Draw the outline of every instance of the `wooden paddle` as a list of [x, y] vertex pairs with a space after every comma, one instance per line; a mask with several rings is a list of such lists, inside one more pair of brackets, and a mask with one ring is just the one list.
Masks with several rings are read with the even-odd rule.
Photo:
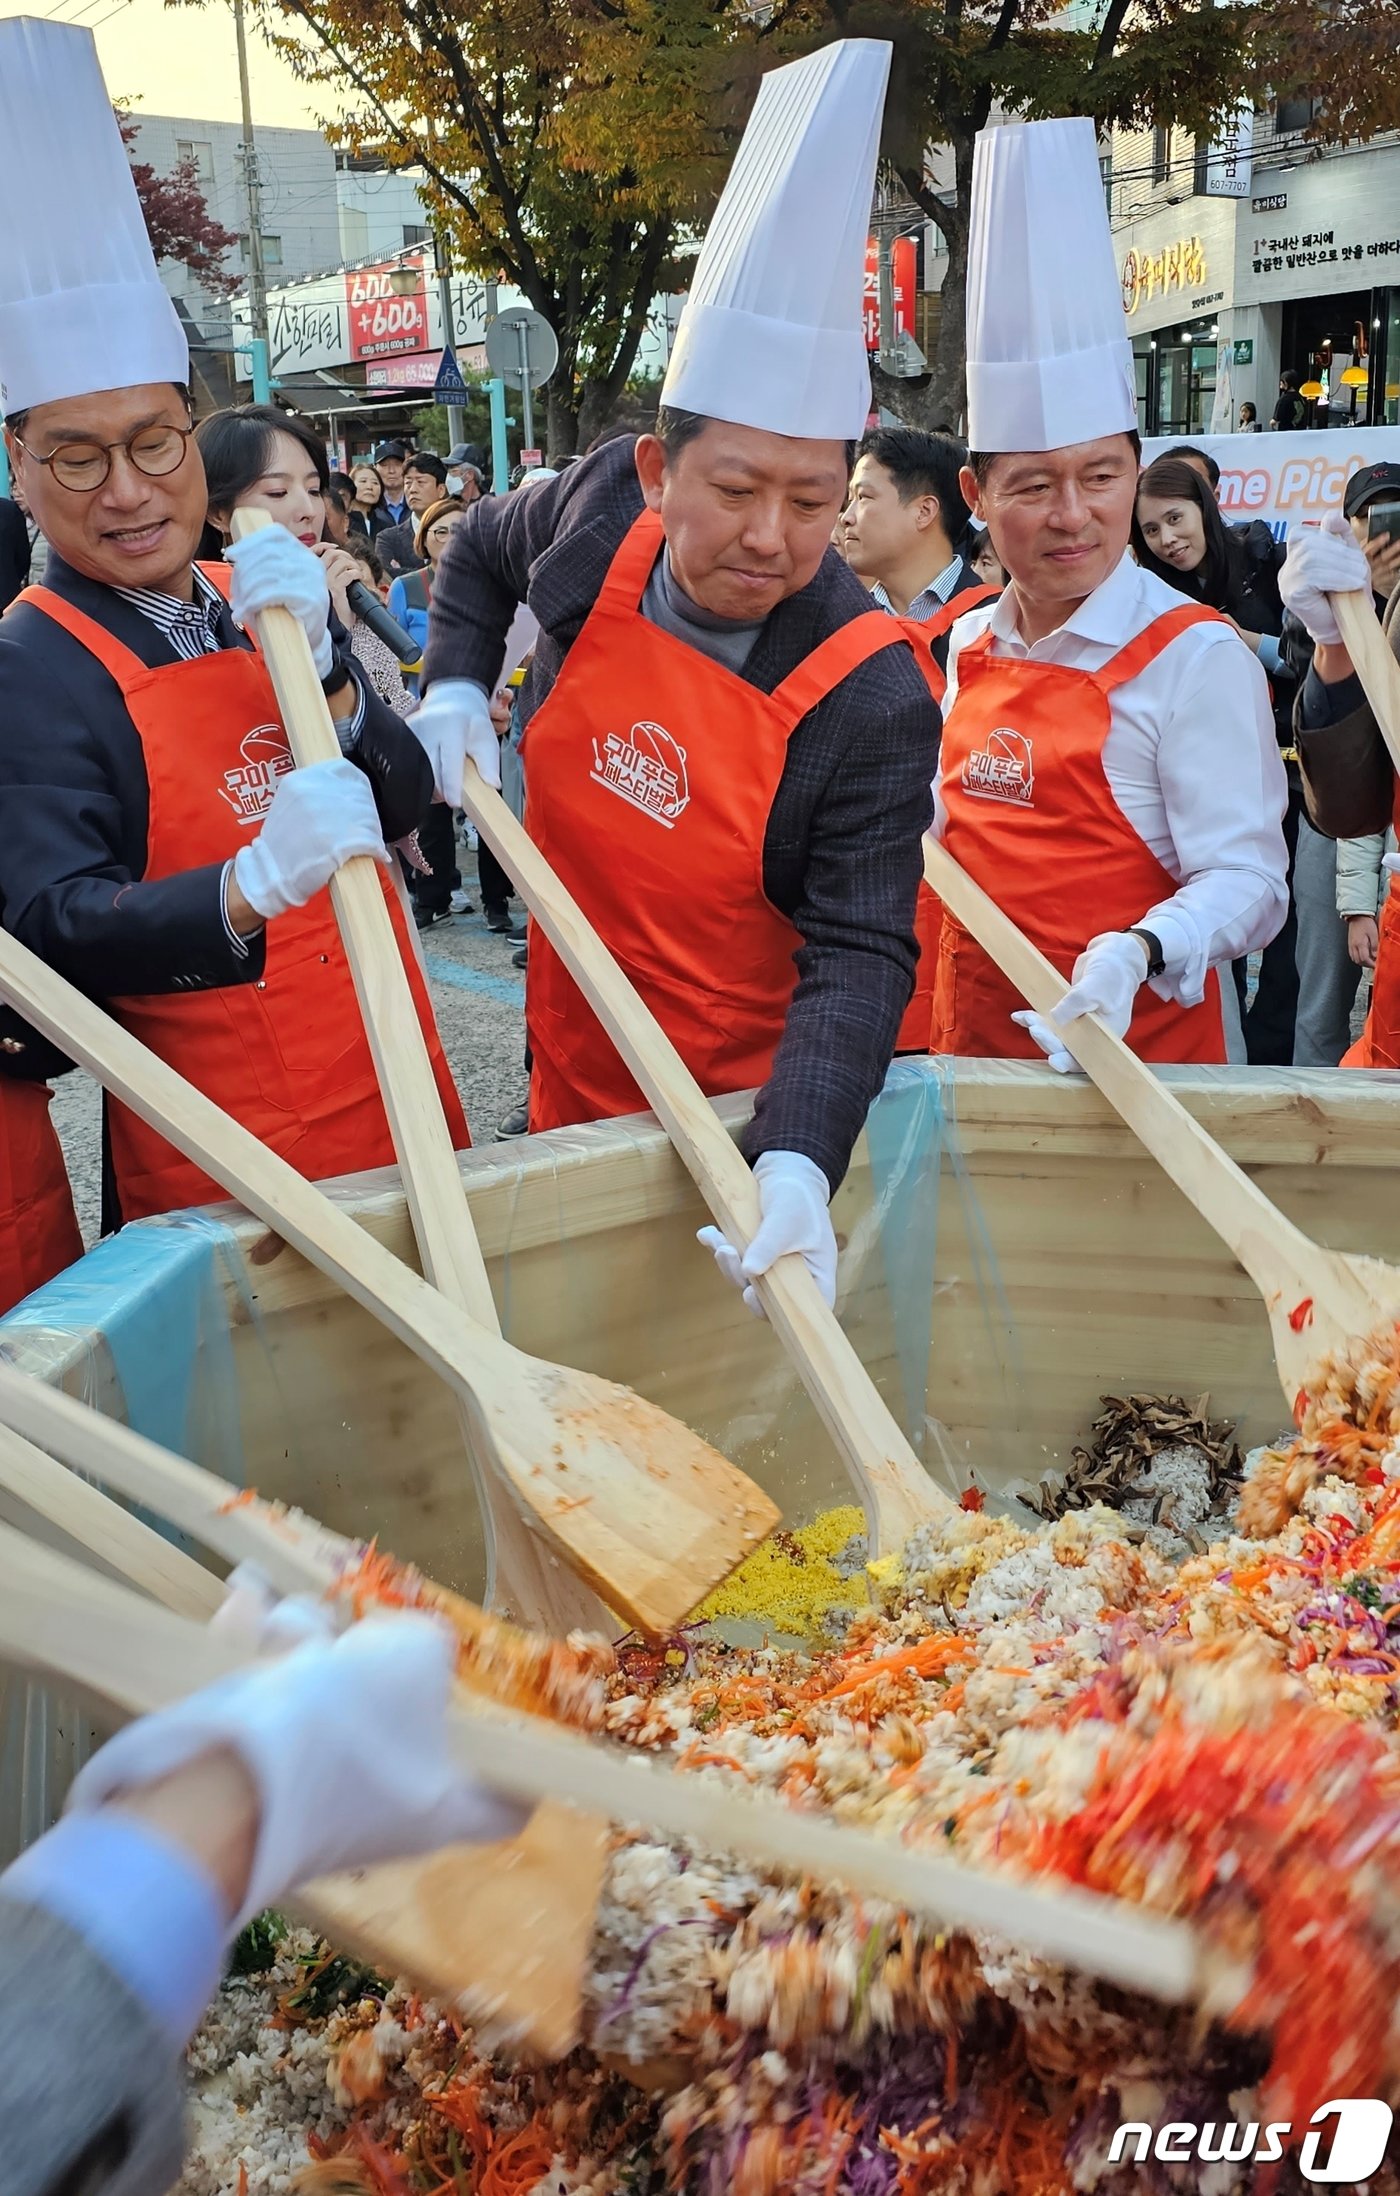
[[[74, 1475], [82, 1472], [173, 1524], [229, 1564], [255, 1563], [278, 1592], [323, 1597], [355, 1588], [366, 1545], [334, 1532], [315, 1519], [226, 1481], [61, 1391], [0, 1363], [0, 1487], [6, 1486], [5, 1442], [13, 1439], [28, 1453], [29, 1476], [15, 1486], [39, 1510], [41, 1488], [44, 1516], [107, 1562], [111, 1569], [181, 1614], [211, 1615], [221, 1604], [224, 1590], [200, 1564]], [[481, 1653], [464, 1680], [509, 1703], [520, 1697], [511, 1675], [524, 1660], [526, 1682], [543, 1657], [539, 1639], [429, 1579], [421, 1580], [423, 1594]], [[136, 1536], [120, 1533], [122, 1525], [136, 1528]]]
[[[757, 1182], [673, 1044], [604, 945], [582, 911], [506, 805], [467, 761], [462, 803], [516, 886], [652, 1106], [712, 1214], [731, 1242], [747, 1247], [760, 1223]], [[919, 1525], [949, 1516], [956, 1505], [932, 1483], [800, 1256], [782, 1258], [757, 1284], [758, 1294], [817, 1411], [843, 1457], [868, 1520], [872, 1554], [895, 1552]]]
[[1328, 597], [1356, 674], [1359, 678], [1395, 768], [1400, 773], [1400, 667], [1377, 618], [1373, 596], [1369, 589], [1334, 593]]
[[[610, 1837], [606, 1822], [544, 1796], [518, 1838], [489, 1845], [448, 1847], [427, 1856], [318, 1880], [297, 1893], [291, 1907], [296, 1917], [346, 1951], [451, 2003], [485, 2028], [553, 2059], [568, 2052], [578, 2037], [593, 1917], [602, 1889]], [[132, 1715], [165, 1704], [244, 1665], [247, 1656], [235, 1641], [149, 1602], [0, 1524], [0, 1657], [43, 1677], [69, 1682], [104, 1709]]]
[[[501, 1332], [487, 1271], [472, 1222], [434, 1074], [376, 862], [363, 856], [345, 864], [330, 885], [332, 900], [370, 1045], [424, 1273], [443, 1295], [494, 1336]], [[523, 1620], [564, 1635], [574, 1628], [616, 1629], [603, 1605], [547, 1552], [532, 1532], [490, 1438], [482, 1439], [474, 1413], [458, 1398], [464, 1444], [474, 1464], [488, 1547], [488, 1606], [497, 1603]], [[341, 750], [304, 630], [291, 612], [273, 608], [256, 618], [256, 638], [272, 679], [291, 751], [298, 767], [340, 759]], [[233, 537], [240, 540], [275, 523], [263, 510], [241, 510], [233, 516]]]
[[[1126, 1988], [1174, 2001], [1207, 1998], [1213, 2011], [1233, 2002], [1242, 1978], [1216, 1961], [1191, 1928], [1124, 1902], [1069, 1887], [1041, 1888], [977, 1869], [669, 1768], [534, 1719], [492, 1711], [459, 1695], [451, 1715], [453, 1744], [464, 1764], [494, 1789], [529, 1802], [559, 1798], [620, 1823], [639, 1823], [712, 1850], [728, 1851], [783, 1875], [807, 1874], [952, 1926], [989, 1931], [1047, 1959], [1065, 1962]], [[216, 1637], [0, 1526], [0, 1658], [65, 1681], [126, 1714], [162, 1706], [237, 1666], [241, 1657]], [[325, 1886], [316, 1883], [297, 1895], [296, 1908], [319, 1926]], [[469, 1965], [487, 1954], [488, 1946], [463, 1937], [455, 1947]], [[336, 1915], [330, 1933], [342, 1942], [355, 1893], [347, 1890], [345, 1915]], [[486, 1936], [509, 1937], [499, 1914]], [[496, 2024], [509, 2020], [509, 2006], [495, 2006]], [[467, 1994], [476, 2003], [483, 1995], [475, 1976]]]
[[[36, 1520], [86, 1551], [107, 1574], [120, 1576], [176, 1613], [208, 1620], [225, 1598], [219, 1581], [191, 1556], [12, 1430], [13, 1420], [0, 1427], [0, 1515], [6, 1523], [32, 1533]], [[37, 1385], [6, 1369], [5, 1382]]]
[[[1268, 1314], [1277, 1369], [1285, 1395], [1296, 1411], [1322, 1359], [1400, 1313], [1400, 1270], [1373, 1258], [1327, 1250], [1313, 1241], [1282, 1214], [1130, 1049], [1095, 1017], [1083, 1016], [1066, 1025], [1066, 1039], [1087, 1075], [1234, 1255], [1259, 1290]], [[924, 838], [925, 874], [929, 886], [1037, 1013], [1048, 1017], [1068, 989], [1060, 974], [936, 840]]]
[[706, 1443], [655, 1405], [610, 1381], [531, 1357], [481, 1329], [372, 1238], [335, 1204], [8, 933], [0, 933], [0, 995], [380, 1321], [466, 1399], [504, 1475], [552, 1552], [579, 1572], [611, 1607], [650, 1636], [666, 1636], [765, 1537], [780, 1515], [767, 1495]]

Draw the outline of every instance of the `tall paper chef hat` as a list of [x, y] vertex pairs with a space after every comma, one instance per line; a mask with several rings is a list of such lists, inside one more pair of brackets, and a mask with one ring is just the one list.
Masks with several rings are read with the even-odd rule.
[[1134, 369], [1114, 259], [1093, 123], [1085, 117], [996, 127], [980, 132], [975, 145], [966, 304], [969, 445], [990, 453], [1055, 449], [1137, 427]]
[[851, 440], [863, 432], [870, 407], [869, 372], [863, 332], [863, 271], [891, 46], [876, 40], [839, 41], [765, 76], [698, 260], [663, 386], [662, 405], [795, 437]]
[[89, 30], [34, 18], [0, 20], [0, 411], [8, 412], [110, 388], [189, 380], [189, 349], [171, 301], [161, 286], [128, 162]]

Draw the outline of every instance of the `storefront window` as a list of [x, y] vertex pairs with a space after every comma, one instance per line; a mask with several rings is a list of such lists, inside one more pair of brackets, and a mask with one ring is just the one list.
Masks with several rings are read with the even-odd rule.
[[1173, 330], [1160, 335], [1154, 356], [1156, 415], [1151, 432], [1161, 436], [1200, 435], [1209, 429], [1215, 394], [1217, 369], [1217, 343], [1207, 331]]

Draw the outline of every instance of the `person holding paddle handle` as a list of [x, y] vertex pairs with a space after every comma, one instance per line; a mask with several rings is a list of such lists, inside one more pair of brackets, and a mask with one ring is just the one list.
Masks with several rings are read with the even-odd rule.
[[[334, 640], [326, 570], [311, 549], [279, 527], [230, 547], [226, 565], [194, 562], [208, 501], [189, 410], [187, 340], [157, 276], [130, 171], [88, 32], [20, 18], [0, 24], [0, 125], [12, 150], [0, 199], [0, 395], [10, 462], [53, 547], [43, 588], [26, 590], [1, 627], [0, 886], [7, 927], [312, 1180], [393, 1162], [392, 1142], [326, 887], [344, 860], [365, 854], [379, 861], [455, 1141], [466, 1143], [465, 1120], [433, 1027], [424, 982], [389, 875], [387, 847], [423, 820], [433, 787], [420, 745]], [[288, 608], [305, 628], [343, 753], [309, 773], [294, 772], [271, 681], [246, 627], [272, 606]], [[108, 1104], [104, 1196], [106, 1225], [218, 1198], [214, 1181], [119, 1104]], [[69, 149], [65, 190], [34, 201], [22, 178], [60, 138]]]
[[[440, 796], [457, 801], [467, 755], [499, 787], [499, 745], [489, 706], [515, 607], [527, 599], [541, 630], [522, 698], [528, 831], [710, 1096], [759, 1087], [744, 1146], [760, 1186], [763, 1220], [743, 1256], [715, 1229], [703, 1238], [741, 1289], [785, 1253], [801, 1253], [831, 1303], [837, 1249], [827, 1207], [889, 1062], [913, 983], [920, 838], [930, 812], [937, 714], [907, 633], [878, 609], [830, 545], [871, 396], [861, 317], [866, 232], [891, 49], [860, 38], [834, 43], [765, 77], [699, 261], [671, 358], [655, 433], [610, 442], [541, 487], [474, 505], [455, 533], [435, 586], [418, 729], [433, 758]], [[645, 1104], [638, 1087], [538, 925], [530, 945], [525, 1017], [532, 1057], [530, 1123], [534, 1130], [626, 1114]]]

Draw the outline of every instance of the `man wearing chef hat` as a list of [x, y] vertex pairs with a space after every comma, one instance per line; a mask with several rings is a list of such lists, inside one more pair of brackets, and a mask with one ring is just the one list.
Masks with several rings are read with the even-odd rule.
[[[837, 1252], [826, 1207], [887, 1066], [912, 983], [920, 837], [929, 816], [936, 715], [907, 635], [880, 611], [828, 543], [846, 494], [849, 449], [868, 417], [869, 381], [861, 320], [863, 264], [890, 48], [859, 39], [834, 44], [766, 76], [698, 262], [663, 389], [656, 433], [612, 442], [532, 493], [476, 504], [456, 532], [435, 588], [419, 731], [436, 750], [439, 792], [455, 799], [466, 755], [500, 782], [488, 702], [515, 604], [527, 599], [542, 628], [523, 702], [528, 827], [710, 1095], [761, 1085], [745, 1144], [759, 1183], [764, 1221], [743, 1259], [712, 1230], [704, 1238], [741, 1287], [784, 1252], [801, 1252], [831, 1299]], [[626, 1113], [646, 1103], [559, 960], [535, 934], [525, 1008], [533, 1058], [530, 1123], [537, 1129]]]
[[[1223, 1061], [1226, 1056], [1216, 967], [1267, 943], [1286, 917], [1285, 785], [1262, 668], [1228, 623], [1137, 567], [1127, 553], [1139, 462], [1134, 376], [1091, 122], [1077, 118], [984, 130], [975, 151], [967, 300], [969, 461], [963, 487], [1011, 579], [998, 603], [971, 611], [953, 627], [934, 832], [1073, 983], [1055, 1023], [1096, 1011], [1151, 1061]], [[957, 922], [944, 920], [935, 1001], [935, 1050], [991, 1055], [1046, 1053], [1063, 1072], [1075, 1064], [1060, 1031], [1021, 1011], [1021, 999]]]
[[[387, 859], [385, 842], [413, 829], [432, 797], [423, 750], [333, 645], [323, 567], [287, 530], [273, 526], [230, 549], [228, 566], [197, 568], [192, 559], [207, 514], [203, 471], [190, 432], [187, 343], [157, 273], [90, 32], [46, 20], [0, 21], [0, 401], [10, 462], [50, 547], [44, 587], [22, 595], [0, 625], [0, 893], [7, 927], [308, 1176], [389, 1162], [393, 1148], [325, 885], [351, 854]], [[293, 772], [269, 676], [242, 628], [272, 605], [288, 608], [306, 627], [345, 758]], [[210, 1180], [122, 1107], [108, 1107], [108, 1218], [132, 1218], [219, 1196]], [[426, 1024], [432, 1020], [397, 900], [389, 896]], [[439, 1048], [438, 1083], [460, 1141], [466, 1127]]]

